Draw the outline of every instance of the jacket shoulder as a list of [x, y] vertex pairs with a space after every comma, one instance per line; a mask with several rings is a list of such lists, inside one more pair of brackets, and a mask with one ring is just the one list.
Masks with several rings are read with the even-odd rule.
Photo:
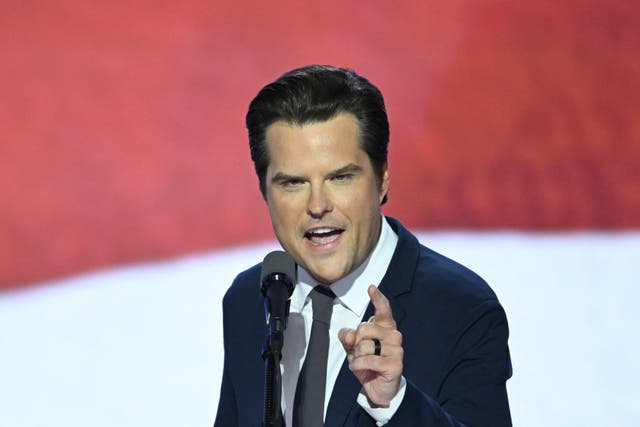
[[485, 280], [472, 270], [457, 262], [425, 246], [420, 245], [420, 251], [416, 270], [414, 283], [418, 286], [429, 284], [433, 292], [440, 294], [448, 294], [452, 297], [462, 300], [467, 300], [471, 303], [479, 303], [488, 300], [496, 299], [496, 295]]
[[392, 218], [388, 218], [392, 227], [399, 237], [398, 246], [390, 267], [391, 277], [404, 281], [405, 285], [395, 285], [403, 287], [402, 291], [424, 293], [427, 300], [439, 301], [444, 303], [456, 301], [458, 305], [473, 306], [489, 300], [495, 300], [496, 296], [485, 280], [468, 268], [457, 262], [421, 244], [416, 237], [396, 220]]
[[247, 299], [249, 297], [260, 295], [260, 287], [259, 283], [262, 267], [262, 263], [259, 263], [242, 272], [237, 275], [231, 285], [227, 290], [223, 298], [223, 306], [226, 307], [244, 303]]

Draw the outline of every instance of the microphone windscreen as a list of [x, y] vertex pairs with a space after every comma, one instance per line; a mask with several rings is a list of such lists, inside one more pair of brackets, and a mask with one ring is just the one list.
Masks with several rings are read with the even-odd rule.
[[265, 277], [269, 276], [274, 273], [278, 273], [286, 275], [293, 283], [295, 283], [296, 277], [296, 264], [292, 257], [284, 251], [273, 251], [266, 255], [263, 261], [260, 282], [262, 283]]

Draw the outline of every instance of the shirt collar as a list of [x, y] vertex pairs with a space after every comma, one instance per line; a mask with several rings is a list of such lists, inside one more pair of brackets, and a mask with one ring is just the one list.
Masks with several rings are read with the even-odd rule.
[[[367, 288], [373, 283], [376, 287], [382, 281], [390, 263], [398, 241], [398, 237], [388, 223], [386, 218], [382, 216], [380, 237], [374, 249], [360, 266], [343, 278], [330, 285], [331, 289], [336, 295], [338, 301], [357, 316], [362, 317], [369, 302]], [[307, 271], [298, 265], [297, 271], [298, 281], [291, 298], [291, 312], [301, 312], [311, 291], [317, 284]]]

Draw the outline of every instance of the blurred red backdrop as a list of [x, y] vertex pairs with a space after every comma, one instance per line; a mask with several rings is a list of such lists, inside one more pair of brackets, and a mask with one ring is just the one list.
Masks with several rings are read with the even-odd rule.
[[198, 0], [175, 2], [100, 1], [4, 1], [0, 7], [0, 78], [2, 138], [0, 145], [0, 290], [115, 264], [163, 258], [272, 238], [268, 214], [257, 188], [244, 128], [245, 107], [259, 89], [285, 71], [309, 63], [327, 63], [354, 68], [381, 88], [387, 101], [391, 125], [390, 169], [392, 184], [386, 213], [399, 217], [412, 228], [517, 229], [555, 230], [636, 228], [640, 226], [640, 39], [638, 3], [619, 1], [512, 2], [489, 0], [377, 2], [328, 0], [303, 6], [297, 2], [225, 2]]

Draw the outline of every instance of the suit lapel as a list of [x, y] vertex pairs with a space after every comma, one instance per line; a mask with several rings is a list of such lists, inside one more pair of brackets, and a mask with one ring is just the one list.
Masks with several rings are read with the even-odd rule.
[[266, 339], [268, 329], [266, 325], [263, 304], [264, 300], [261, 294], [256, 293], [254, 303], [254, 308], [245, 312], [254, 314], [248, 321], [246, 332], [242, 334], [237, 334], [237, 339], [241, 341], [236, 347], [245, 350], [240, 352], [237, 356], [236, 364], [239, 378], [243, 378], [242, 384], [237, 386], [240, 388], [239, 395], [243, 398], [242, 411], [246, 411], [246, 414], [257, 415], [261, 421], [264, 408], [264, 384], [265, 366], [261, 356]]
[[325, 421], [325, 426], [340, 426], [347, 425], [347, 418], [353, 407], [358, 405], [356, 401], [359, 392], [362, 387], [356, 377], [349, 370], [346, 357], [336, 380], [327, 410]]
[[[417, 239], [406, 230], [399, 222], [392, 218], [387, 218], [388, 222], [399, 237], [397, 246], [388, 269], [379, 287], [381, 291], [389, 300], [395, 320], [399, 328], [406, 314], [404, 306], [397, 297], [411, 291], [412, 279], [418, 259], [419, 248]], [[349, 369], [347, 360], [345, 358], [333, 389], [327, 410], [325, 421], [325, 426], [346, 426], [355, 425], [355, 417], [359, 412], [360, 408], [356, 400], [361, 388], [361, 384]], [[374, 314], [374, 306], [370, 302], [363, 317], [364, 322]]]

